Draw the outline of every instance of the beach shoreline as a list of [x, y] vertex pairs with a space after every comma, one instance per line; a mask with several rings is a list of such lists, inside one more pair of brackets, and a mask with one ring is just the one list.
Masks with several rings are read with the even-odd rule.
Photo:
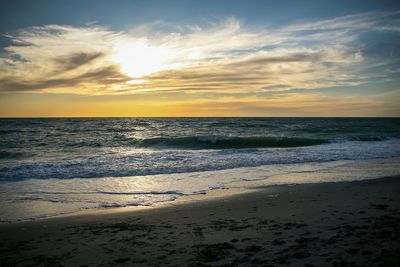
[[20, 222], [0, 225], [1, 266], [108, 266], [113, 265], [124, 266], [141, 265], [146, 266], [191, 265], [195, 266], [214, 265], [284, 265], [345, 266], [398, 266], [400, 251], [400, 176], [376, 179], [361, 181], [260, 187], [250, 192], [232, 195], [202, 196], [202, 200], [189, 200], [154, 208], [118, 209], [111, 209], [106, 212], [92, 212], [71, 216], [64, 216], [34, 221]]
[[21, 181], [7, 182], [1, 184], [2, 191], [1, 198], [3, 204], [0, 208], [0, 224], [28, 221], [43, 220], [60, 217], [95, 215], [123, 212], [129, 212], [155, 209], [184, 204], [195, 201], [207, 201], [255, 191], [261, 188], [285, 185], [291, 186], [300, 184], [366, 180], [399, 175], [398, 167], [400, 160], [399, 156], [394, 158], [359, 160], [341, 160], [328, 162], [274, 165], [268, 165], [189, 173], [178, 173], [147, 176], [110, 177], [87, 179], [80, 178], [68, 179], [29, 179]]

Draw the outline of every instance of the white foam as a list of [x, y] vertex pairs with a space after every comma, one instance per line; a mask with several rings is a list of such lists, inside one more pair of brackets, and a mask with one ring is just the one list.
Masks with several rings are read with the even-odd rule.
[[400, 157], [400, 138], [383, 141], [371, 141], [367, 142], [353, 141], [325, 144], [306, 147], [286, 148], [244, 149], [204, 150], [199, 151], [181, 150], [171, 150], [151, 151], [132, 149], [115, 151], [111, 149], [110, 153], [77, 159], [60, 160], [35, 162], [26, 162], [20, 161], [3, 163], [0, 169], [0, 180], [39, 179], [55, 178], [66, 179], [79, 177], [86, 178], [134, 176], [176, 173], [186, 173], [200, 171], [221, 170], [242, 167], [247, 167], [267, 165], [316, 162], [324, 162], [342, 160], [359, 160], [396, 157]]
[[[12, 221], [18, 219], [28, 219], [45, 217], [65, 213], [69, 213], [83, 209], [103, 207], [119, 207], [137, 205], [150, 205], [157, 202], [172, 201], [181, 195], [200, 194], [212, 189], [235, 186], [235, 182], [263, 180], [263, 185], [273, 185], [330, 182], [348, 181], [370, 179], [386, 176], [400, 175], [400, 157], [392, 158], [368, 160], [344, 160], [320, 163], [313, 162], [309, 163], [279, 164], [211, 171], [126, 177], [112, 177], [84, 179], [80, 178], [70, 179], [32, 179], [13, 182], [1, 182], [0, 187], [0, 200], [2, 204], [0, 208], [0, 221]], [[241, 186], [246, 186], [246, 183], [241, 183]]]

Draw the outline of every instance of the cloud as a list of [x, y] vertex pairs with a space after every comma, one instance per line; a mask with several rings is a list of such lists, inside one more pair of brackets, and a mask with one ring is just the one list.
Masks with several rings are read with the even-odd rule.
[[73, 70], [80, 67], [81, 66], [88, 64], [99, 58], [103, 57], [105, 55], [101, 52], [97, 52], [87, 53], [80, 52], [75, 54], [69, 55], [65, 57], [55, 58], [55, 63], [59, 65], [61, 69], [61, 71], [66, 71]]
[[[362, 37], [371, 32], [382, 32], [396, 34], [399, 28], [398, 12], [372, 12], [345, 16], [317, 21], [301, 22], [276, 28], [251, 28], [244, 26], [240, 20], [231, 18], [201, 26], [195, 25], [172, 26], [173, 32], [157, 29], [157, 23], [139, 27], [128, 32], [115, 32], [101, 26], [77, 27], [62, 25], [49, 25], [29, 28], [7, 36], [14, 44], [4, 48], [4, 52], [0, 57], [0, 91], [5, 92], [29, 91], [42, 92], [61, 92], [83, 94], [121, 94], [158, 92], [217, 93], [254, 93], [283, 88], [287, 90], [295, 88], [309, 89], [354, 86], [369, 82], [373, 78], [384, 78], [388, 75], [385, 70], [396, 69], [399, 63], [397, 58], [370, 61], [371, 47]], [[365, 73], [370, 64], [378, 62], [382, 68], [378, 74]]]
[[[398, 92], [389, 94], [383, 93], [377, 96], [354, 95], [350, 96], [342, 96], [339, 98], [334, 95], [328, 95], [316, 92], [308, 91], [309, 92], [285, 94], [278, 96], [273, 96], [267, 99], [251, 96], [223, 97], [211, 99], [207, 99], [187, 101], [184, 103], [180, 103], [181, 108], [191, 114], [205, 114], [205, 116], [317, 116], [395, 116], [399, 114], [400, 110], [397, 103], [394, 99], [398, 99]], [[391, 98], [392, 101], [383, 100], [383, 98]]]
[[0, 84], [2, 85], [3, 91], [14, 91], [12, 92], [21, 91], [30, 91], [41, 90], [46, 91], [46, 88], [50, 90], [56, 88], [60, 89], [59, 92], [76, 92], [74, 88], [79, 86], [78, 93], [86, 92], [89, 93], [103, 93], [104, 90], [108, 90], [109, 85], [124, 83], [130, 80], [130, 78], [120, 73], [119, 69], [118, 69], [113, 66], [86, 72], [80, 75], [75, 75], [73, 79], [67, 78], [51, 78], [38, 81], [18, 81], [11, 77], [7, 78], [0, 78]]
[[291, 33], [301, 31], [322, 31], [345, 30], [352, 30], [383, 31], [387, 30], [392, 31], [395, 25], [399, 26], [398, 16], [400, 13], [400, 11], [393, 11], [391, 12], [371, 12], [347, 15], [334, 18], [310, 22], [297, 23], [292, 25], [287, 26], [282, 28], [282, 31]]
[[275, 49], [271, 51], [260, 51], [249, 56], [238, 59], [188, 68], [159, 72], [144, 78], [148, 81], [140, 85], [170, 91], [188, 91], [193, 92], [200, 91], [219, 92], [223, 93], [230, 92], [259, 92], [275, 86], [284, 86], [288, 88], [306, 88], [311, 89], [338, 86], [352, 86], [360, 84], [364, 81], [351, 70], [351, 66], [360, 62], [362, 58], [352, 51], [347, 51], [342, 47], [329, 47], [331, 48], [309, 49]]

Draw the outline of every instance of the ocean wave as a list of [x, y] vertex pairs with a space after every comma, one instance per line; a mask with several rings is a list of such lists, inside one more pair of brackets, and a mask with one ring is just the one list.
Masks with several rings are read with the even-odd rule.
[[[155, 149], [149, 150], [145, 149], [123, 153], [116, 153], [112, 151], [108, 154], [102, 154], [79, 158], [26, 161], [2, 161], [0, 165], [0, 181], [13, 181], [31, 179], [61, 179], [84, 178], [115, 177], [142, 176], [175, 173], [182, 173], [217, 170], [266, 165], [314, 162], [324, 162], [340, 160], [353, 160], [400, 157], [400, 139], [390, 139], [383, 141], [339, 141], [326, 144], [301, 147], [273, 148], [223, 149], [209, 149], [205, 150], [185, 149]], [[217, 142], [219, 138], [202, 137], [210, 142]]]
[[29, 155], [28, 153], [20, 152], [1, 151], [0, 151], [0, 159], [6, 159], [4, 160], [11, 159], [20, 159], [28, 157]]
[[165, 138], [163, 137], [146, 139], [137, 141], [137, 145], [140, 147], [151, 148], [165, 148], [188, 149], [229, 149], [252, 148], [276, 148], [297, 147], [319, 145], [329, 143], [329, 140], [323, 139], [317, 139], [294, 137], [241, 137], [219, 136], [189, 136], [187, 137], [173, 137]]
[[355, 136], [350, 138], [349, 140], [352, 141], [362, 141], [366, 142], [371, 141], [383, 141], [388, 140], [388, 138], [383, 136], [379, 136], [365, 135], [361, 135], [359, 136]]

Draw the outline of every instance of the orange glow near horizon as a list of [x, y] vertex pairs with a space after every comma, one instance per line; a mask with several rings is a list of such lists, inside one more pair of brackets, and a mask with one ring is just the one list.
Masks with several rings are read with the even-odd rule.
[[[180, 98], [162, 98], [155, 94], [151, 96], [146, 95], [89, 97], [85, 96], [46, 94], [21, 94], [17, 97], [11, 94], [0, 99], [0, 117], [251, 117], [286, 116], [290, 117], [303, 116], [340, 116], [389, 117], [400, 113], [397, 101], [398, 95], [387, 95], [393, 100], [387, 100], [384, 107], [375, 103], [374, 99], [365, 99], [361, 101], [355, 97], [349, 97], [338, 99], [326, 97], [322, 95], [308, 95], [300, 94], [266, 100], [261, 100], [254, 97], [240, 98], [218, 98], [205, 100], [194, 97], [190, 99]], [[14, 107], [19, 105], [19, 109], [15, 111]]]

